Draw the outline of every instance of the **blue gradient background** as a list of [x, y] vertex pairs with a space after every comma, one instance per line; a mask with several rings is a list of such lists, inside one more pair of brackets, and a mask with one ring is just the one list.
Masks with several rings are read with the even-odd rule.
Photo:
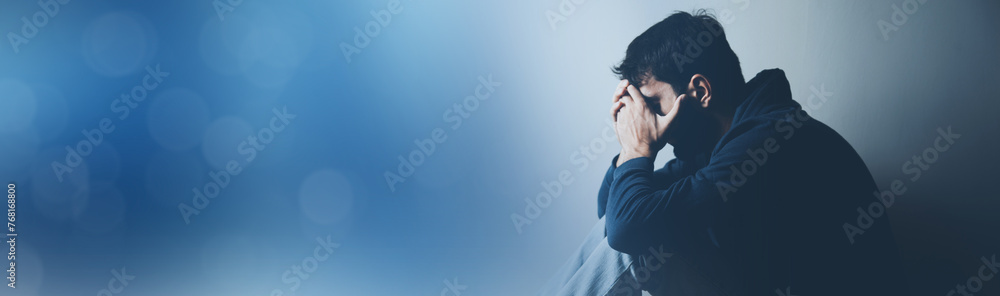
[[[748, 79], [762, 69], [781, 67], [788, 73], [794, 97], [802, 103], [820, 85], [834, 95], [812, 114], [841, 132], [858, 150], [882, 186], [903, 175], [899, 165], [932, 144], [938, 126], [951, 126], [964, 136], [890, 210], [912, 288], [920, 294], [943, 294], [976, 271], [979, 256], [1000, 252], [996, 191], [1000, 76], [999, 5], [993, 1], [928, 1], [885, 41], [875, 22], [891, 17], [893, 1], [585, 1], [552, 29], [545, 12], [558, 13], [560, 1], [401, 1], [402, 11], [348, 64], [337, 45], [354, 39], [354, 29], [374, 20], [369, 11], [385, 9], [387, 1], [244, 1], [221, 21], [210, 1], [73, 1], [69, 2], [16, 54], [5, 37], [0, 46], [0, 178], [18, 185], [18, 289], [0, 288], [0, 295], [92, 295], [107, 287], [113, 268], [136, 276], [120, 295], [268, 295], [273, 289], [290, 290], [282, 272], [311, 255], [319, 237], [329, 237], [341, 246], [302, 283], [295, 295], [440, 295], [449, 279], [467, 287], [461, 295], [528, 295], [538, 290], [566, 259], [597, 219], [595, 199], [602, 175], [619, 145], [601, 138], [615, 77], [609, 72], [633, 37], [675, 10], [709, 8], [719, 14]], [[64, 182], [58, 181], [49, 164], [64, 160], [66, 147], [86, 138], [79, 131], [95, 129], [102, 118], [111, 118], [116, 127]], [[192, 188], [204, 186], [228, 159], [237, 159], [245, 168], [187, 225], [178, 210], [178, 203], [192, 204]], [[447, 139], [393, 192], [383, 177], [437, 127], [447, 131]], [[269, 124], [273, 108], [284, 109], [297, 116], [249, 165], [235, 150], [239, 142]], [[519, 234], [510, 219], [563, 170], [571, 171], [574, 181]], [[123, 121], [110, 108], [111, 102], [140, 83], [149, 64], [171, 74]], [[455, 130], [442, 114], [474, 92], [480, 75], [503, 83]], [[33, 1], [0, 0], [1, 33], [20, 32], [21, 18], [40, 10]], [[600, 146], [584, 167], [575, 152]], [[1000, 291], [1000, 283], [986, 282], [983, 292]], [[661, 165], [672, 156], [666, 150], [656, 162]]]

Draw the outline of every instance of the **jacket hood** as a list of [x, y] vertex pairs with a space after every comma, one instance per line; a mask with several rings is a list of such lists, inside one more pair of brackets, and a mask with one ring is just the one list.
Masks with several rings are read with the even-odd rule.
[[768, 69], [760, 72], [746, 84], [746, 90], [747, 96], [743, 102], [739, 105], [735, 111], [732, 124], [734, 126], [751, 118], [774, 113], [786, 113], [801, 107], [799, 103], [795, 102], [792, 98], [789, 83], [783, 71], [779, 69]]

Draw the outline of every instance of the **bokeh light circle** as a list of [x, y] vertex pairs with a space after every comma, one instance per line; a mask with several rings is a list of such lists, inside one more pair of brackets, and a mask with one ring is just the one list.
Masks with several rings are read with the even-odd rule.
[[119, 77], [137, 72], [150, 62], [155, 53], [157, 45], [156, 33], [148, 20], [138, 13], [125, 11], [117, 11], [104, 14], [93, 21], [85, 28], [83, 38], [83, 55], [88, 65], [98, 74], [113, 77]]
[[[202, 152], [205, 159], [210, 166], [215, 169], [224, 169], [227, 163], [234, 160], [243, 165], [247, 164], [247, 159], [251, 156], [260, 157], [260, 152], [248, 140], [249, 136], [254, 135], [254, 131], [250, 124], [238, 117], [226, 116], [213, 121], [204, 132], [202, 148]], [[240, 144], [247, 140], [245, 145]]]
[[0, 81], [0, 106], [4, 107], [0, 109], [0, 133], [21, 131], [32, 125], [37, 109], [37, 103], [34, 91], [26, 84], [18, 80], [5, 79]]

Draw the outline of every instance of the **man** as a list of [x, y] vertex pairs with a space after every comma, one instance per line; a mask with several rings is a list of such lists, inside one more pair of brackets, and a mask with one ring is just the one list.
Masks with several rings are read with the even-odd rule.
[[[637, 295], [639, 288], [657, 295], [907, 295], [898, 255], [884, 206], [864, 233], [843, 226], [858, 219], [859, 207], [867, 208], [880, 194], [870, 173], [851, 145], [832, 129], [807, 115], [792, 98], [789, 85], [781, 69], [765, 70], [746, 83], [736, 54], [731, 50], [721, 25], [711, 15], [678, 12], [649, 28], [630, 43], [623, 61], [614, 70], [622, 79], [613, 95], [611, 113], [622, 149], [607, 172], [598, 197], [598, 216], [602, 218], [586, 242], [542, 293], [549, 295]], [[676, 158], [654, 172], [653, 161], [664, 145], [671, 144]]]

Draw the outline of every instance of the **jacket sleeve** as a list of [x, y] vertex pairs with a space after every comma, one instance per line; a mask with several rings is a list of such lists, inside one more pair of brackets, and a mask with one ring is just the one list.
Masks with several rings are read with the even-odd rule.
[[683, 240], [709, 237], [709, 229], [720, 217], [727, 199], [739, 198], [735, 192], [747, 192], [746, 184], [731, 185], [734, 167], [738, 168], [749, 158], [745, 152], [747, 146], [758, 145], [760, 133], [753, 137], [740, 137], [731, 141], [712, 156], [711, 162], [689, 175], [684, 176], [664, 185], [653, 169], [653, 159], [643, 157], [630, 160], [613, 170], [609, 188], [605, 213], [606, 231], [610, 247], [626, 254], [639, 254], [651, 247], [663, 246], [670, 247]]
[[[662, 168], [653, 172], [653, 181], [651, 185], [659, 189], [664, 189], [672, 183], [683, 177], [694, 173], [698, 168], [703, 167], [708, 157], [707, 155], [702, 155], [691, 161], [683, 162], [676, 158], [670, 161]], [[615, 156], [612, 160], [601, 185], [598, 196], [598, 218], [603, 218], [605, 215], [609, 193], [614, 177], [618, 156]]]

